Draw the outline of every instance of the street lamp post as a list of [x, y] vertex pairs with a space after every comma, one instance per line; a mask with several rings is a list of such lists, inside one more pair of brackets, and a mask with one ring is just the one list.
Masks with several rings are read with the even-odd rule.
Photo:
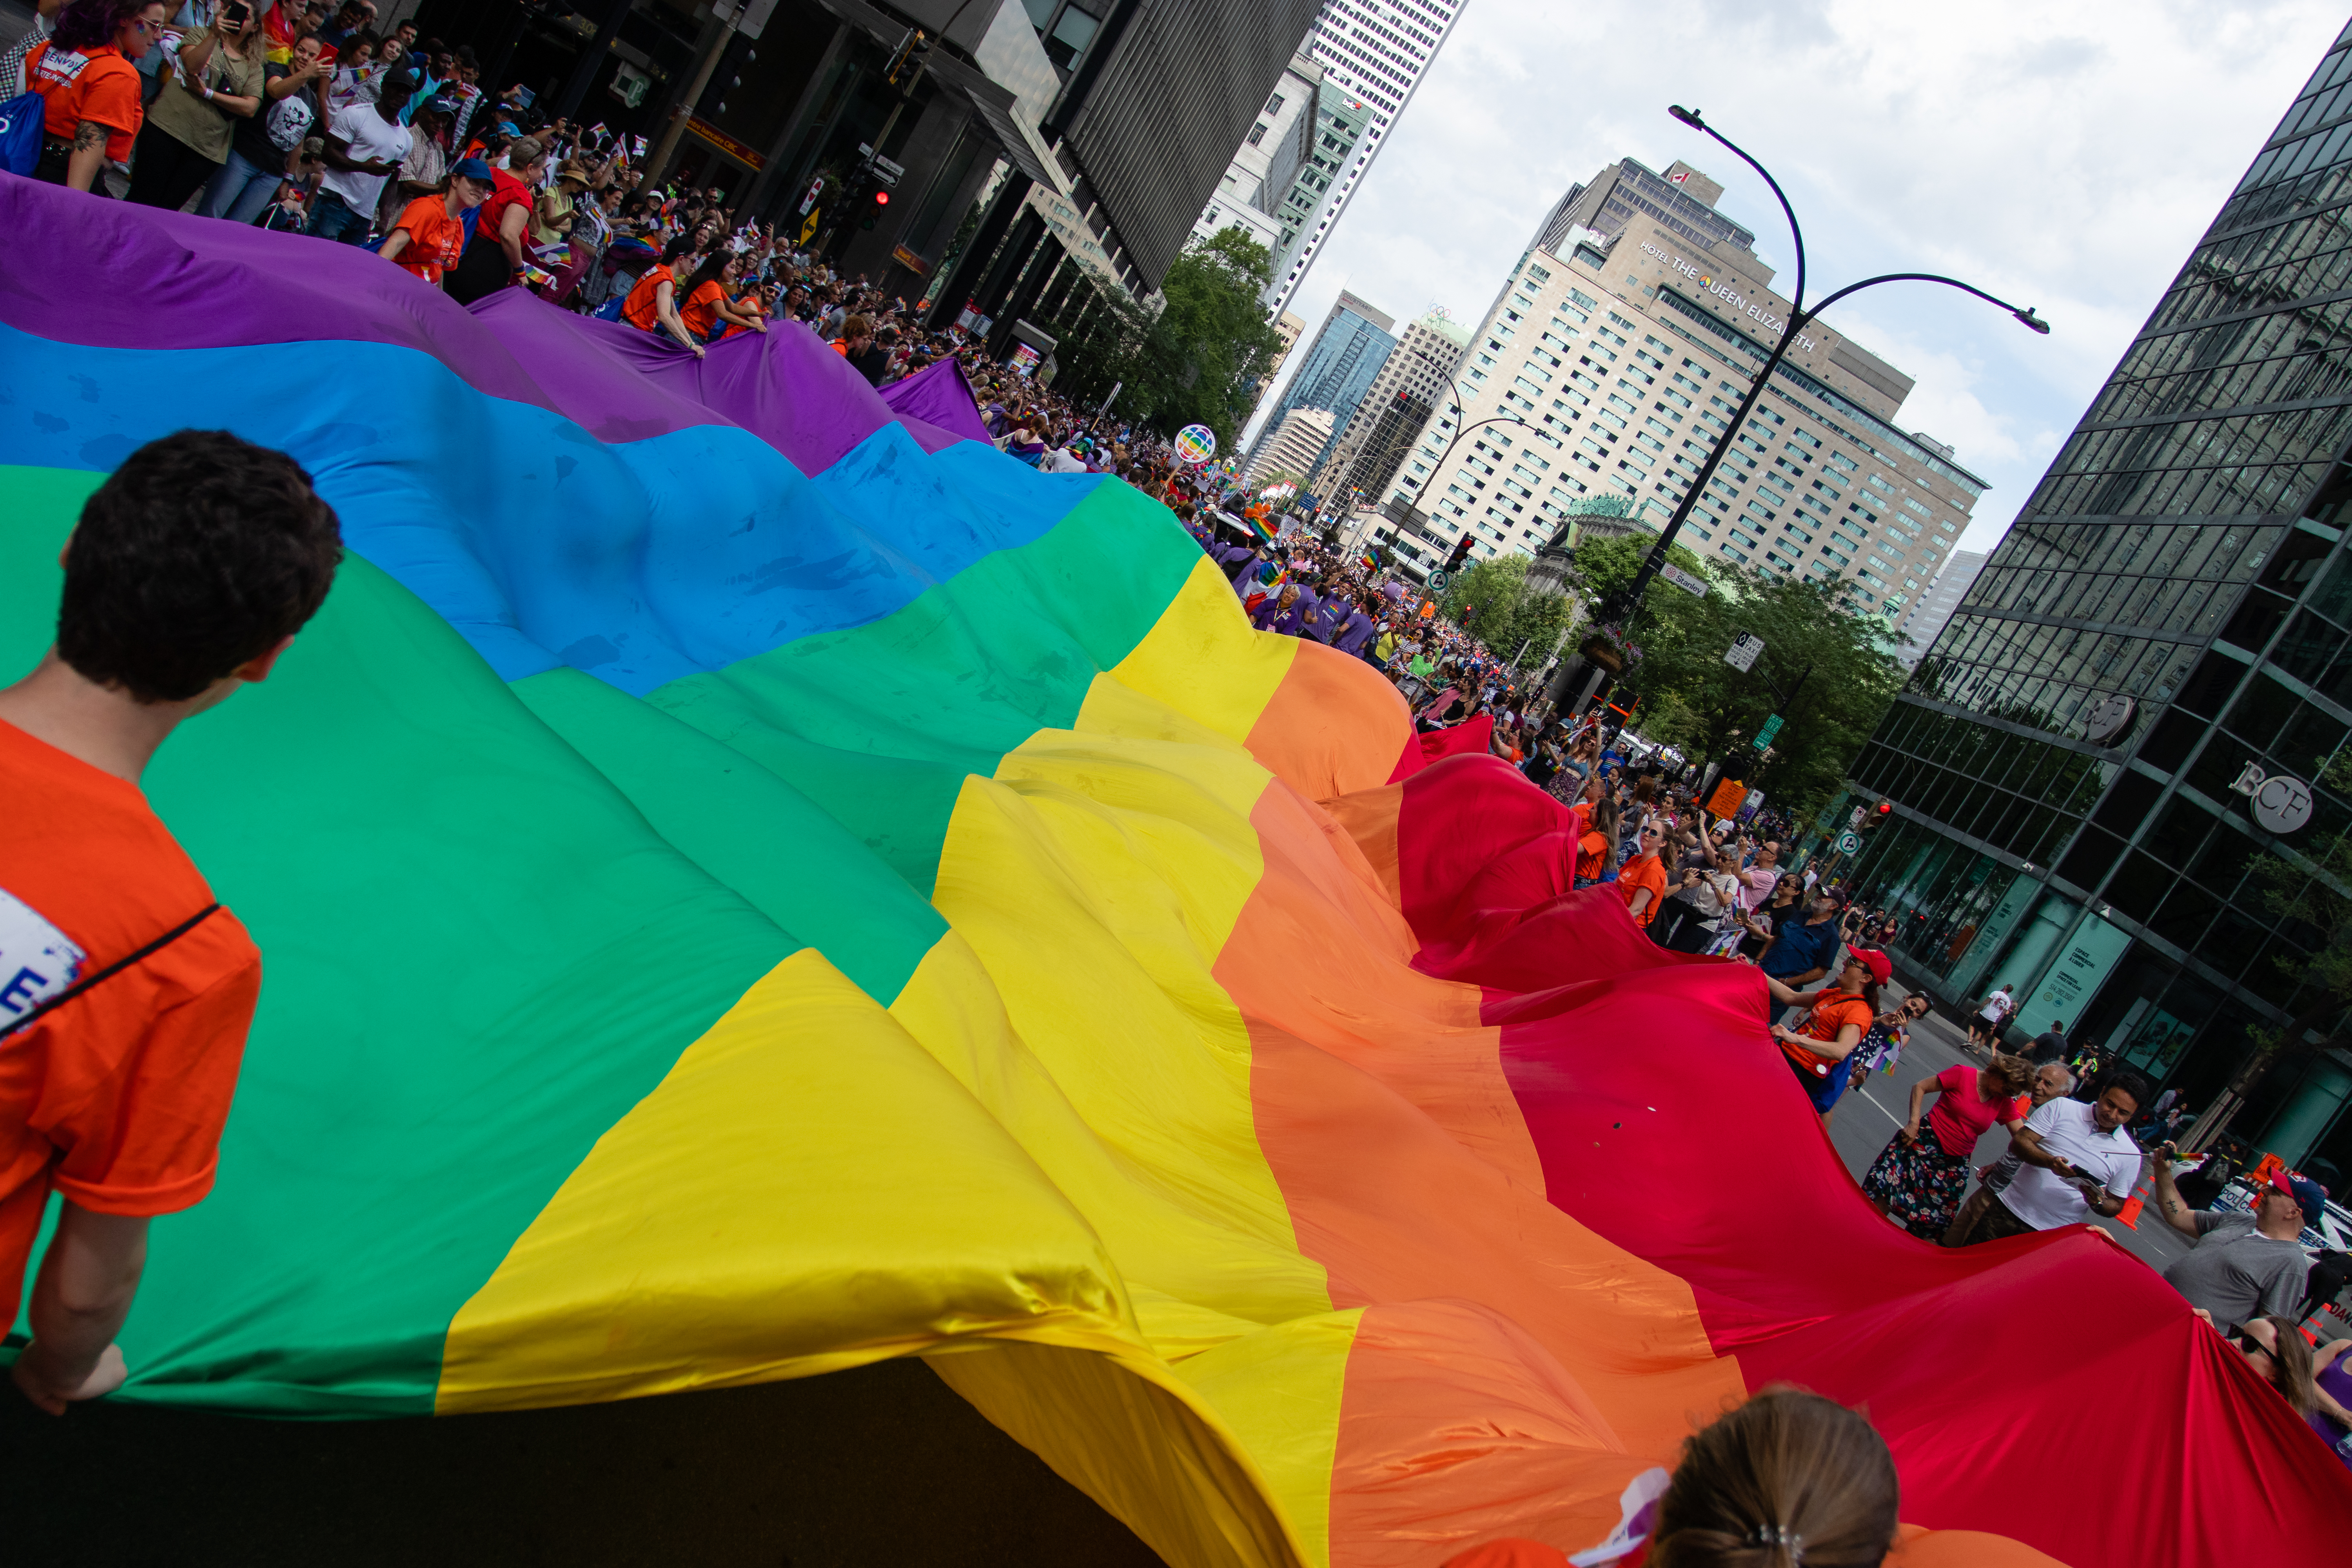
[[1668, 111], [1677, 121], [1715, 139], [1755, 170], [1771, 189], [1790, 225], [1797, 258], [1796, 286], [1791, 300], [1791, 315], [1728, 424], [1718, 436], [1704, 463], [1630, 585], [1612, 595], [1600, 609], [1597, 617], [1604, 623], [1621, 623], [1642, 605], [1643, 592], [1668, 559], [1668, 550], [1786, 352], [1802, 328], [1815, 321], [1832, 304], [1864, 289], [1892, 281], [1928, 281], [1951, 287], [1999, 306], [2036, 333], [2047, 334], [2051, 328], [2029, 308], [2018, 308], [1974, 286], [1948, 277], [1920, 273], [1897, 273], [1869, 278], [1839, 289], [1808, 310], [1804, 303], [1806, 260], [1801, 230], [1781, 187], [1759, 162], [1703, 121], [1700, 112], [1675, 105]]

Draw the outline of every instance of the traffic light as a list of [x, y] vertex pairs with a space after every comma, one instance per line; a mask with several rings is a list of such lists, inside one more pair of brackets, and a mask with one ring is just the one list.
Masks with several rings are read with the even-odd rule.
[[895, 87], [903, 85], [910, 92], [920, 73], [930, 45], [925, 33], [919, 28], [910, 28], [889, 61], [886, 75], [887, 83]]
[[860, 226], [861, 229], [869, 230], [875, 228], [882, 209], [889, 205], [890, 196], [887, 190], [877, 190], [873, 193], [872, 201], [867, 206]]
[[1444, 565], [1444, 570], [1450, 575], [1461, 569], [1471, 553], [1475, 541], [1475, 535], [1466, 531], [1462, 536]]
[[1861, 820], [1854, 825], [1859, 831], [1868, 832], [1891, 817], [1894, 808], [1890, 801], [1882, 799], [1862, 814]]

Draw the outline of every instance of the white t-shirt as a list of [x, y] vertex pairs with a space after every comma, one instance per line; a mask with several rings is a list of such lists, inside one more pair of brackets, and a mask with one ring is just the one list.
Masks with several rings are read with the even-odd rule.
[[1979, 1016], [1989, 1022], [1998, 1024], [2003, 1020], [2013, 1005], [2008, 993], [1997, 993], [1989, 999], [1987, 1006], [1980, 1012]]
[[[2044, 1152], [2064, 1159], [2081, 1172], [2099, 1177], [2105, 1189], [2118, 1199], [2128, 1197], [2140, 1170], [2141, 1152], [2122, 1126], [2102, 1134], [2095, 1124], [2095, 1106], [2067, 1097], [2051, 1100], [2031, 1114], [2025, 1125], [2040, 1137]], [[2088, 1204], [2076, 1186], [2052, 1170], [2026, 1163], [1999, 1197], [2019, 1218], [2042, 1230], [2087, 1219]]]
[[[333, 112], [330, 123], [331, 133], [348, 142], [350, 157], [356, 162], [380, 160], [398, 166], [411, 151], [414, 137], [406, 127], [387, 121], [373, 103], [347, 107]], [[321, 178], [321, 188], [335, 193], [354, 213], [373, 214], [389, 174], [369, 174], [331, 168]]]

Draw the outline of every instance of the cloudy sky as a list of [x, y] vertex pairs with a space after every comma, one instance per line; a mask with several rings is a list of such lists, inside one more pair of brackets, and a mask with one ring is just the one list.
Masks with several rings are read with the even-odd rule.
[[1812, 297], [1874, 273], [1913, 270], [1949, 274], [2038, 310], [2054, 331], [2040, 338], [1990, 306], [1933, 285], [1885, 285], [1833, 310], [1827, 320], [1917, 380], [1897, 422], [1953, 445], [1962, 464], [1991, 481], [1964, 545], [1984, 549], [2004, 531], [2121, 353], [2347, 19], [2342, 0], [2031, 4], [2002, 0], [1927, 6], [1844, 0], [1678, 0], [1625, 9], [1538, 0], [1471, 0], [1292, 307], [1313, 329], [1344, 287], [1402, 319], [1443, 303], [1458, 321], [1478, 321], [1542, 216], [1569, 185], [1628, 154], [1658, 170], [1684, 157], [1727, 186], [1718, 208], [1758, 233], [1757, 251], [1791, 285], [1793, 248], [1769, 190], [1728, 151], [1666, 116], [1668, 103], [1689, 104], [1775, 173], [1805, 226]]

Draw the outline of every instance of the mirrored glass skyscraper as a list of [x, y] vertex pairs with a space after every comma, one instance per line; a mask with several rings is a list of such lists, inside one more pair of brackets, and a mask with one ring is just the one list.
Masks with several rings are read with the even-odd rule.
[[[2307, 979], [2318, 928], [2282, 913], [2274, 895], [2314, 873], [2311, 854], [2352, 828], [2352, 805], [2319, 781], [2352, 731], [2352, 562], [2342, 542], [2352, 489], [2352, 30], [2347, 28], [2253, 162], [1852, 769], [1853, 801], [1884, 796], [1896, 808], [1852, 862], [1856, 887], [1903, 916], [1898, 958], [1909, 976], [1956, 1006], [2006, 984], [2025, 1002], [2017, 1024], [2034, 1034], [2056, 1021], [2206, 1108], [2225, 1093], [2265, 1037], [2299, 1042], [2227, 1110], [2229, 1131], [2292, 1163], [2326, 1160], [2352, 1171], [2352, 1055], [2325, 1047], [2340, 1018]], [[2294, 868], [2284, 880], [2259, 872], [2263, 856]]]

